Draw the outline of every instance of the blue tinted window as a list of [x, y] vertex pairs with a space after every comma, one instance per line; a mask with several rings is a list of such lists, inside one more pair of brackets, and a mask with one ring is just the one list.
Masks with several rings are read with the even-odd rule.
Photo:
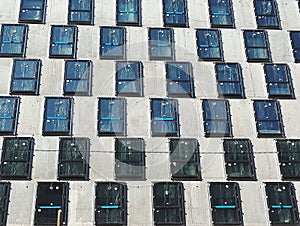
[[0, 134], [5, 134], [16, 135], [19, 110], [20, 98], [16, 97], [0, 97]]
[[117, 16], [117, 25], [141, 25], [141, 0], [117, 0], [117, 10], [116, 8]]
[[91, 25], [93, 24], [94, 10], [94, 0], [69, 0], [69, 1], [68, 22], [71, 24], [86, 24]]
[[187, 4], [186, 0], [171, 0], [173, 1], [167, 0], [163, 0], [164, 25], [166, 26], [183, 27], [187, 27], [188, 25], [187, 5]]
[[300, 31], [291, 31], [290, 34], [292, 44], [293, 52], [295, 60], [296, 63], [300, 63]]
[[231, 0], [209, 0], [209, 4], [210, 20], [212, 27], [234, 27], [234, 19]]
[[0, 185], [0, 207], [1, 205], [0, 214], [0, 225], [6, 226], [8, 224], [6, 224], [8, 212], [9, 199], [10, 195], [11, 185], [9, 182], [1, 182]]
[[280, 23], [279, 14], [278, 12], [276, 0], [254, 0], [254, 3], [256, 18], [258, 28], [280, 28]]
[[19, 15], [19, 22], [34, 23], [45, 23], [46, 11], [46, 0], [21, 0], [20, 10]]

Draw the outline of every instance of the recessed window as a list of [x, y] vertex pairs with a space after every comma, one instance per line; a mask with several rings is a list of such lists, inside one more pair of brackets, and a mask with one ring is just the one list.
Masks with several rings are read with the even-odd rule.
[[175, 58], [174, 41], [174, 34], [173, 29], [169, 28], [150, 28], [149, 31], [149, 50], [150, 60], [160, 60], [173, 59]]
[[72, 135], [72, 118], [73, 104], [73, 100], [72, 98], [54, 97], [47, 97], [45, 101], [44, 117], [43, 126], [43, 135]]
[[1, 178], [8, 179], [20, 179], [29, 180], [31, 177], [32, 160], [33, 156], [34, 142], [34, 138], [17, 137], [19, 138], [13, 137], [5, 137], [3, 143], [1, 162]]
[[269, 218], [272, 225], [295, 225], [299, 224], [299, 214], [298, 210], [296, 197], [294, 185], [288, 182], [284, 183], [285, 182], [274, 182], [272, 183], [266, 183], [265, 187], [269, 212]]
[[117, 14], [116, 16], [117, 18], [117, 25], [126, 25], [124, 26], [132, 25], [141, 26], [141, 0], [117, 0], [116, 10]]
[[291, 41], [293, 50], [293, 52], [295, 60], [296, 63], [300, 63], [300, 31], [291, 31], [290, 34]]
[[186, 225], [185, 220], [184, 192], [184, 188], [182, 183], [178, 182], [161, 182], [157, 183], [154, 183], [153, 188], [153, 196], [154, 222], [155, 225], [179, 225], [184, 226]]
[[171, 1], [167, 0], [163, 0], [163, 6], [164, 22], [164, 26], [183, 27], [188, 27], [188, 23], [187, 6], [187, 1], [185, 0], [175, 0]]
[[180, 132], [179, 131], [179, 124], [178, 105], [178, 101], [174, 99], [151, 99], [151, 126], [152, 136], [179, 136]]
[[195, 97], [194, 90], [194, 81], [191, 63], [167, 63], [166, 65], [167, 79], [167, 88], [168, 96], [181, 97]]
[[69, 0], [68, 17], [68, 23], [71, 24], [93, 25], [94, 13], [94, 0]]
[[16, 135], [17, 129], [19, 111], [20, 99], [19, 97], [2, 97], [4, 96], [0, 97], [0, 134], [11, 135]]
[[85, 60], [81, 60], [79, 61], [66, 61], [65, 64], [65, 68], [64, 89], [64, 94], [67, 95], [91, 95], [92, 83], [92, 61]]
[[223, 61], [223, 53], [221, 35], [221, 31], [217, 30], [198, 29], [196, 32], [197, 38], [197, 49], [199, 60], [216, 61]]
[[1, 182], [0, 185], [0, 207], [1, 205], [0, 212], [0, 225], [4, 225], [5, 226], [7, 222], [8, 209], [10, 193], [11, 188], [11, 184], [8, 182]]
[[169, 145], [170, 155], [170, 164], [172, 179], [175, 180], [201, 180], [200, 166], [199, 145], [197, 139], [170, 139]]
[[126, 135], [126, 100], [122, 98], [100, 98], [99, 100], [98, 111], [98, 135], [103, 136], [113, 136], [117, 135], [124, 136]]
[[88, 138], [61, 138], [60, 141], [59, 153], [58, 168], [58, 178], [63, 180], [68, 179], [88, 180], [89, 176], [89, 149], [90, 143]]
[[144, 140], [140, 138], [126, 138], [122, 139], [115, 139], [115, 161], [116, 179], [133, 180], [145, 180], [145, 147]]
[[279, 12], [278, 12], [276, 0], [254, 0], [254, 5], [256, 17], [257, 24], [258, 28], [280, 28], [280, 23]]
[[210, 197], [213, 225], [238, 225], [242, 226], [243, 224], [242, 210], [240, 193], [240, 189], [238, 183], [228, 182], [214, 182], [210, 184], [209, 188], [210, 192]]
[[57, 182], [38, 182], [36, 202], [35, 209], [35, 214], [34, 225], [54, 225], [58, 224], [61, 225], [67, 225], [68, 213], [68, 207], [69, 187], [69, 183]]
[[46, 11], [46, 0], [21, 0], [21, 2], [19, 14], [19, 22], [32, 23], [45, 23]]
[[127, 185], [122, 183], [108, 182], [98, 182], [96, 185], [95, 213], [95, 225], [99, 226], [106, 225], [127, 225]]
[[5, 57], [25, 57], [26, 53], [26, 49], [28, 30], [28, 25], [18, 25], [2, 24], [1, 34], [0, 47], [0, 56]]
[[116, 62], [116, 94], [120, 96], [143, 96], [143, 67], [142, 62], [129, 62], [119, 61], [121, 62]]
[[51, 27], [51, 35], [49, 56], [53, 58], [76, 58], [77, 46], [77, 36], [78, 30], [76, 26], [58, 26], [56, 25]]
[[209, 0], [209, 4], [210, 22], [212, 27], [224, 28], [228, 27], [229, 28], [233, 28], [234, 26], [234, 18], [232, 4], [231, 0], [225, 0], [219, 1], [213, 0]]

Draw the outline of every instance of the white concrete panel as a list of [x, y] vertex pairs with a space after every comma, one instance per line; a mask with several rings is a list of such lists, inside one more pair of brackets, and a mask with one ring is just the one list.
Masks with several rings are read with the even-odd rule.
[[254, 10], [253, 1], [249, 0], [250, 1], [236, 0], [232, 0], [234, 9], [235, 23], [237, 28], [248, 29], [255, 29], [257, 28]]
[[1, 76], [0, 85], [0, 94], [3, 95], [8, 95], [10, 90], [11, 74], [12, 74], [13, 64], [13, 60], [9, 58], [1, 58], [0, 61], [0, 78]]
[[93, 62], [93, 95], [96, 96], [106, 97], [110, 97], [114, 96], [115, 92], [114, 83], [115, 85], [115, 65], [114, 61], [110, 60], [106, 60], [100, 61], [99, 60]]
[[280, 100], [281, 111], [282, 113], [283, 122], [285, 133], [287, 138], [299, 138], [300, 128], [299, 126], [300, 120], [298, 116], [298, 114], [300, 111], [300, 107], [299, 100]]
[[94, 58], [96, 62], [99, 57], [100, 43], [100, 27], [96, 26], [78, 26], [78, 30], [77, 51], [77, 57], [80, 61], [80, 59], [85, 59], [89, 60]]
[[150, 1], [142, 1], [142, 22], [144, 27], [162, 27], [163, 25], [162, 1], [160, 0], [154, 0]]
[[299, 13], [298, 2], [296, 1], [277, 1], [278, 6], [279, 10], [279, 14], [281, 21], [281, 25], [283, 29], [299, 29], [300, 20]]
[[130, 61], [142, 61], [147, 60], [149, 59], [148, 50], [148, 29], [139, 27], [126, 27], [126, 36], [127, 40], [126, 42], [127, 60]]
[[62, 24], [67, 24], [68, 10], [68, 1], [54, 0], [50, 1], [47, 1], [47, 11], [46, 22], [49, 24], [57, 25]]
[[178, 28], [174, 28], [174, 33], [175, 51], [175, 55], [176, 61], [197, 61], [198, 57], [197, 54], [196, 35], [196, 30], [192, 29]]
[[222, 29], [221, 33], [222, 39], [222, 45], [224, 53], [224, 60], [227, 62], [237, 62], [246, 61], [245, 49], [244, 45], [243, 34], [241, 30], [235, 29]]
[[195, 0], [189, 0], [188, 3], [188, 10], [189, 22], [190, 28], [209, 28], [210, 26], [209, 18], [208, 1], [206, 0], [201, 1]]
[[20, 2], [18, 1], [10, 1], [8, 5], [8, 2], [4, 2], [3, 0], [1, 1], [0, 14], [0, 23], [8, 23], [12, 24], [14, 23], [18, 23], [18, 19], [20, 6]]
[[50, 55], [49, 54], [50, 41], [51, 31], [51, 26], [49, 25], [37, 25], [33, 24], [29, 26], [29, 27], [27, 43], [26, 56], [29, 58], [37, 58], [35, 59], [45, 58]]
[[158, 97], [162, 98], [166, 97], [166, 83], [165, 66], [164, 62], [158, 61], [154, 62], [146, 61], [148, 62], [143, 62], [144, 68], [144, 92], [145, 96], [148, 96], [152, 98]]
[[94, 24], [97, 26], [111, 26], [115, 25], [115, 21], [116, 15], [115, 17], [116, 9], [116, 1], [112, 1], [108, 2], [111, 4], [107, 4], [107, 0], [95, 0], [95, 11]]

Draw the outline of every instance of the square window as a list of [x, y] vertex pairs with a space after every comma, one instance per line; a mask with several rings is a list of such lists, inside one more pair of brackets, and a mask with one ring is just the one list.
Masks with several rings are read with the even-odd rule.
[[201, 180], [200, 162], [199, 149], [199, 142], [195, 139], [170, 139], [169, 145], [170, 155], [170, 165], [172, 177], [173, 180]]
[[68, 15], [68, 22], [69, 24], [88, 25], [93, 25], [94, 15], [94, 0], [69, 0]]
[[295, 63], [300, 63], [300, 31], [292, 31], [291, 30], [290, 35], [293, 51], [294, 56], [295, 60]]
[[199, 60], [216, 61], [223, 61], [223, 53], [222, 44], [221, 31], [217, 30], [197, 29], [196, 33], [197, 39], [197, 49]]
[[1, 182], [0, 185], [0, 225], [6, 226], [7, 221], [8, 209], [10, 193], [11, 188], [11, 184], [8, 182]]
[[116, 9], [117, 16], [116, 14], [117, 21], [116, 25], [123, 25], [127, 26], [130, 25], [141, 26], [141, 0], [117, 0]]
[[5, 57], [25, 57], [26, 53], [26, 49], [28, 32], [28, 25], [19, 25], [21, 24], [16, 25], [6, 24], [2, 24], [1, 36], [0, 43], [0, 56]]
[[204, 125], [205, 135], [207, 137], [228, 137], [232, 136], [232, 127], [230, 113], [229, 102], [226, 100], [203, 100], [202, 106], [203, 108]]
[[168, 63], [166, 64], [167, 88], [168, 96], [179, 97], [195, 97], [194, 92], [194, 81], [192, 68], [192, 64], [190, 63]]
[[55, 97], [46, 97], [45, 104], [44, 114], [43, 129], [43, 135], [67, 135], [71, 136], [72, 134], [72, 123], [73, 103], [73, 99], [71, 98]]
[[182, 183], [178, 182], [161, 182], [157, 183], [154, 183], [153, 188], [153, 194], [154, 224], [157, 225], [179, 225], [184, 226], [186, 225], [185, 220], [184, 192], [184, 188]]
[[21, 2], [19, 14], [19, 22], [30, 23], [34, 23], [38, 24], [41, 23], [45, 23], [46, 11], [46, 0], [21, 0]]
[[58, 170], [58, 178], [61, 180], [68, 180], [73, 179], [84, 180], [88, 180], [89, 176], [89, 151], [90, 143], [88, 138], [61, 138], [60, 141], [59, 151]]
[[115, 161], [116, 179], [131, 180], [145, 180], [145, 147], [144, 140], [140, 138], [128, 138], [124, 139], [115, 139]]
[[95, 226], [112, 225], [127, 225], [127, 185], [123, 183], [109, 182], [97, 182], [96, 185], [95, 211]]
[[122, 98], [99, 98], [98, 111], [98, 135], [101, 136], [116, 136], [114, 135], [125, 136], [126, 134], [126, 100]]
[[34, 225], [42, 226], [47, 225], [56, 225], [59, 221], [59, 225], [67, 225], [68, 213], [68, 204], [69, 188], [69, 184], [65, 182], [38, 182], [36, 202], [35, 211], [35, 216]]
[[17, 179], [30, 180], [31, 178], [32, 160], [33, 156], [34, 142], [34, 138], [18, 137], [5, 137], [3, 143], [1, 162], [1, 179]]
[[77, 36], [78, 30], [76, 26], [58, 26], [56, 25], [51, 27], [51, 37], [50, 44], [49, 57], [54, 58], [76, 58], [77, 44]]
[[38, 95], [39, 93], [40, 77], [41, 71], [41, 67], [42, 63], [41, 60], [14, 60], [12, 75], [11, 80], [10, 93], [13, 94], [27, 94]]
[[233, 98], [245, 98], [244, 89], [242, 74], [242, 70], [240, 64], [236, 63], [217, 63], [215, 66], [217, 82], [218, 82], [218, 92], [220, 97]]
[[116, 62], [116, 95], [121, 96], [143, 96], [143, 67], [142, 62], [130, 62], [118, 61], [120, 62]]
[[159, 136], [163, 137], [168, 136], [179, 136], [180, 132], [179, 131], [179, 124], [178, 105], [178, 101], [174, 99], [151, 99], [151, 126], [152, 136]]
[[174, 41], [174, 32], [172, 28], [150, 28], [149, 31], [149, 52], [150, 60], [162, 60], [173, 59], [175, 58]]
[[19, 97], [6, 97], [2, 96], [1, 98], [0, 96], [0, 134], [11, 135], [16, 135], [18, 122], [20, 99]]
[[231, 0], [225, 0], [219, 1], [213, 0], [209, 0], [209, 4], [210, 22], [212, 27], [221, 28], [234, 28], [234, 20], [233, 9]]
[[67, 95], [86, 95], [90, 96], [91, 95], [92, 83], [92, 61], [85, 60], [75, 61], [71, 60], [65, 62], [65, 67], [64, 88], [64, 94]]
[[277, 8], [277, 4], [276, 0], [254, 0], [254, 5], [256, 17], [257, 24], [258, 28], [275, 29], [279, 29], [280, 27], [280, 22], [279, 13]]
[[175, 0], [171, 1], [167, 0], [163, 0], [163, 8], [164, 22], [164, 26], [183, 27], [188, 27], [188, 22], [187, 5], [187, 1], [185, 0]]

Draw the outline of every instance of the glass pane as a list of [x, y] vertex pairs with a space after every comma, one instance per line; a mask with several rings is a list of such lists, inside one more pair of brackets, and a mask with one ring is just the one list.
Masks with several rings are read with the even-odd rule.
[[118, 99], [100, 99], [100, 118], [104, 120], [120, 120], [123, 115], [123, 107], [122, 100]]
[[69, 116], [70, 107], [69, 104], [69, 99], [51, 98], [47, 99], [46, 98], [47, 104], [46, 108], [47, 114], [47, 118], [50, 119], [52, 118], [50, 117], [57, 117], [54, 119], [59, 119], [66, 120]]
[[209, 122], [205, 122], [205, 130], [207, 134], [223, 134], [225, 136], [230, 134], [230, 126], [228, 122], [226, 121], [207, 121]]
[[211, 184], [210, 187], [211, 203], [213, 207], [220, 206], [234, 206], [235, 209], [236, 207], [237, 202], [236, 197], [236, 189], [234, 185], [235, 184], [229, 184], [221, 183], [219, 184]]
[[215, 48], [219, 46], [218, 36], [218, 32], [215, 30], [199, 30], [197, 31], [198, 41], [198, 46], [201, 47], [211, 47]]
[[91, 0], [70, 0], [70, 9], [73, 10], [84, 11], [82, 10], [88, 11], [90, 10]]
[[230, 177], [252, 177], [254, 176], [252, 171], [252, 167], [251, 166], [250, 161], [248, 162], [231, 162], [226, 164], [226, 172], [229, 178]]
[[213, 217], [213, 221], [216, 223], [225, 223], [223, 224], [237, 223], [241, 222], [240, 217], [236, 209], [214, 209], [212, 213]]
[[268, 60], [269, 58], [269, 54], [267, 49], [265, 48], [248, 48], [247, 51], [247, 55], [248, 59], [256, 59], [260, 60], [261, 58], [261, 60], [265, 59]]
[[65, 92], [88, 92], [88, 81], [86, 80], [77, 80], [67, 79], [65, 85]]
[[123, 176], [124, 177], [130, 177], [135, 176], [139, 177], [142, 176], [143, 172], [142, 171], [143, 168], [139, 162], [133, 163], [123, 162], [119, 162], [117, 159], [116, 162], [116, 176], [119, 177]]
[[135, 80], [137, 81], [119, 81], [117, 84], [117, 92], [120, 93], [138, 93], [140, 89], [140, 84], [139, 80]]
[[180, 207], [180, 200], [178, 194], [178, 184], [165, 184], [161, 183], [163, 184], [155, 184], [154, 191], [154, 205], [157, 207], [161, 207], [165, 206], [172, 207]]
[[154, 220], [155, 222], [166, 223], [178, 223], [182, 222], [181, 217], [180, 210], [178, 208], [174, 209], [169, 208], [167, 209], [156, 209], [154, 213]]
[[190, 94], [191, 92], [191, 86], [190, 82], [173, 82], [169, 81], [168, 84], [168, 93], [171, 94]]
[[139, 78], [139, 63], [123, 63], [117, 62], [117, 79], [120, 80], [135, 80]]
[[124, 211], [119, 209], [98, 209], [96, 213], [96, 222], [99, 224], [103, 223], [108, 224], [122, 224], [124, 221]]
[[164, 16], [165, 24], [180, 24], [185, 25], [186, 23], [185, 2], [184, 0], [180, 0], [168, 1], [164, 0]]
[[100, 120], [100, 133], [123, 133], [124, 129], [123, 121], [117, 120]]
[[293, 46], [294, 49], [299, 48], [300, 48], [300, 32], [294, 31], [296, 32], [290, 32], [291, 37]]
[[52, 29], [52, 42], [55, 44], [68, 44], [73, 43], [73, 38], [74, 34], [73, 27], [59, 26], [53, 26]]
[[167, 66], [167, 78], [171, 80], [178, 80], [189, 81], [190, 79], [190, 77], [189, 64], [174, 64], [168, 63]]
[[217, 73], [217, 77], [219, 82], [222, 81], [228, 81], [232, 82], [235, 81], [239, 81], [240, 79], [239, 71], [238, 68], [238, 64], [217, 64], [216, 67]]
[[1, 173], [1, 174], [3, 177], [8, 176], [23, 176], [23, 177], [27, 175], [28, 170], [28, 166], [27, 162], [4, 162], [6, 161], [2, 162]]
[[298, 141], [292, 140], [290, 141], [277, 141], [277, 149], [279, 153], [280, 161], [292, 161], [290, 162], [296, 161], [300, 161], [300, 142]]
[[165, 100], [152, 100], [152, 108], [154, 120], [161, 120], [159, 119], [166, 120], [175, 120], [175, 110], [174, 106], [173, 101]]
[[271, 101], [256, 101], [255, 104], [255, 111], [258, 122], [260, 120], [264, 120], [268, 121], [273, 120], [279, 120], [280, 115], [279, 117], [277, 110], [277, 102]]
[[0, 49], [0, 52], [4, 54], [22, 54], [23, 52], [23, 44], [24, 38], [23, 33], [25, 29], [25, 26], [23, 25], [2, 25], [2, 37]]
[[269, 122], [263, 121], [265, 122], [259, 122], [258, 125], [259, 134], [276, 134], [274, 135], [278, 134], [282, 134], [281, 127], [281, 126], [280, 122]]
[[279, 26], [279, 24], [278, 20], [276, 16], [258, 16], [257, 19], [258, 26], [271, 26], [275, 27]]
[[152, 46], [150, 48], [150, 56], [153, 57], [162, 57], [171, 58], [173, 56], [172, 51], [171, 45], [170, 47], [169, 44], [165, 44], [169, 46], [156, 46], [158, 47]]
[[[280, 167], [281, 173], [282, 174], [284, 178], [299, 178], [300, 176], [300, 163], [298, 162], [290, 161], [292, 162], [285, 163], [281, 163]], [[298, 157], [299, 159], [299, 156]]]
[[120, 23], [138, 23], [138, 8], [139, 0], [118, 0], [117, 5], [118, 9], [117, 10], [118, 12], [117, 17], [117, 21]]
[[[204, 108], [205, 120], [209, 120], [218, 119], [228, 120], [227, 106], [225, 101], [208, 101], [208, 100], [203, 102], [204, 104]], [[223, 123], [225, 122], [220, 122]]]
[[41, 9], [43, 8], [43, 4], [44, 0], [22, 0], [21, 6], [22, 8], [31, 9]]
[[291, 91], [289, 84], [275, 83], [269, 83], [268, 86], [268, 90], [270, 95], [291, 95], [292, 92]]
[[123, 186], [122, 184], [112, 183], [98, 183], [96, 189], [96, 197], [97, 195], [96, 203], [97, 207], [113, 206], [122, 207], [123, 205]]
[[45, 124], [44, 131], [47, 132], [68, 132], [69, 130], [69, 122], [66, 120], [51, 120], [47, 119]]
[[220, 82], [219, 85], [219, 90], [220, 94], [227, 95], [237, 95], [242, 94], [242, 90], [241, 89], [239, 81], [237, 84], [237, 82], [233, 83], [229, 82]]
[[85, 176], [86, 172], [85, 173], [86, 169], [85, 164], [84, 162], [64, 162], [59, 164], [59, 175], [62, 176]]
[[171, 30], [169, 29], [150, 29], [150, 43], [151, 45], [162, 46], [169, 46], [171, 43]]
[[288, 74], [288, 70], [287, 65], [279, 65], [267, 64], [263, 67], [265, 67], [265, 69], [267, 77], [267, 82], [289, 82]]
[[20, 11], [20, 15], [19, 19], [22, 21], [31, 21], [29, 20], [36, 21], [42, 21], [43, 19], [43, 12], [40, 10], [26, 9], [24, 9]]
[[156, 121], [154, 122], [153, 123], [153, 131], [156, 133], [176, 133], [177, 131], [177, 126], [175, 122], [173, 121]]
[[13, 73], [13, 77], [16, 78], [35, 78], [36, 76], [37, 71], [38, 61], [17, 60], [15, 60], [14, 64]]
[[186, 163], [172, 161], [171, 164], [171, 173], [173, 177], [198, 177], [198, 167], [197, 163], [193, 162], [184, 162]]
[[120, 28], [101, 28], [101, 44], [104, 46], [116, 46], [123, 45], [123, 30]]
[[266, 44], [265, 36], [264, 32], [256, 31], [246, 31], [244, 32], [245, 36], [246, 47], [267, 47]]
[[78, 79], [86, 79], [89, 77], [90, 71], [90, 62], [86, 61], [67, 61], [66, 64], [66, 78], [71, 79], [71, 78]]

